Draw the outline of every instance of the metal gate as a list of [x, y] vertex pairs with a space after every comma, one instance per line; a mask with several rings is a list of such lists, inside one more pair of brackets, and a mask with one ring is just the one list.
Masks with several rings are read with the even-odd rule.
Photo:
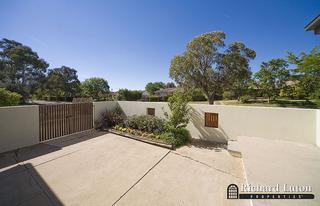
[[88, 130], [93, 128], [93, 103], [75, 103], [73, 104], [67, 104], [45, 105], [40, 105], [39, 108], [39, 129], [40, 142], [49, 140], [66, 135], [82, 131]]

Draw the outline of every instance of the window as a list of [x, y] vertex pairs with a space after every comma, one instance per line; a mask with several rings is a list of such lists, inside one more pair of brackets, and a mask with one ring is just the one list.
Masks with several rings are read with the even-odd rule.
[[218, 128], [218, 113], [205, 113], [205, 127], [209, 127]]
[[155, 116], [155, 108], [147, 108], [147, 115], [150, 115]]

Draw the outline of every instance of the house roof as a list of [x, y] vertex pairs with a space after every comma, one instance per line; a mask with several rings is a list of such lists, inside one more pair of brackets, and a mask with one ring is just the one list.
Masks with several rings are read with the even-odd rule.
[[305, 26], [305, 30], [308, 31], [312, 30], [316, 30], [320, 28], [320, 15], [318, 15], [318, 16], [314, 18], [314, 19]]
[[156, 93], [164, 93], [162, 92], [168, 93], [173, 92], [178, 88], [163, 88], [165, 89], [160, 89], [154, 92], [154, 93], [158, 94]]
[[150, 95], [149, 92], [145, 91], [143, 91], [142, 96], [149, 96]]

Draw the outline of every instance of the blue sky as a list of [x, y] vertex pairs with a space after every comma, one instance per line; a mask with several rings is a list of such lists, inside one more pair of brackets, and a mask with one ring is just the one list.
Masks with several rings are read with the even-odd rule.
[[212, 1], [164, 0], [154, 1], [150, 0], [122, 1], [92, 0], [88, 1], [78, 0], [57, 0], [53, 1], [45, 0], [1, 0], [0, 11], [0, 38], [9, 38], [20, 42], [31, 47], [50, 64], [50, 68], [59, 67], [65, 65], [77, 69], [80, 81], [95, 76], [102, 77], [108, 80], [109, 84], [114, 91], [120, 88], [143, 89], [146, 83], [152, 81], [170, 81], [168, 73], [170, 61], [174, 55], [183, 52], [187, 42], [195, 36], [205, 32], [221, 30], [226, 33], [226, 44], [235, 41], [241, 41], [257, 52], [257, 57], [251, 64], [252, 71], [257, 71], [261, 62], [273, 58], [284, 57], [287, 51], [299, 52], [308, 51], [316, 45], [320, 45], [320, 36], [316, 36], [311, 32], [304, 32], [304, 26], [320, 13], [320, 0], [230, 0]]

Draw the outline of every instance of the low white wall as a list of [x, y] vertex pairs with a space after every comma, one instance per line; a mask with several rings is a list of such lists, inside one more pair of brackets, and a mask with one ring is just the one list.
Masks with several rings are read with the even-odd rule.
[[317, 114], [316, 120], [317, 118], [316, 123], [316, 134], [317, 132], [316, 137], [316, 143], [319, 148], [320, 146], [320, 111], [318, 108], [317, 112], [316, 116]]
[[39, 143], [39, 111], [38, 106], [15, 106], [13, 107], [0, 107], [0, 153], [35, 144]]
[[[317, 145], [317, 135], [319, 137], [320, 133], [319, 126], [320, 122], [319, 117], [319, 110], [307, 109], [282, 108], [239, 106], [213, 105], [197, 104], [190, 104], [191, 110], [191, 120], [187, 127], [190, 133], [193, 138], [222, 142], [227, 141], [228, 138], [235, 139], [239, 136], [245, 136], [260, 137], [272, 139], [277, 139]], [[164, 117], [164, 111], [169, 111], [167, 103], [155, 102], [144, 102], [118, 101], [119, 105], [127, 116], [130, 116], [136, 114], [146, 114], [146, 110], [148, 107], [155, 108], [156, 116]], [[214, 112], [219, 114], [219, 129], [204, 127], [204, 112]]]
[[101, 120], [103, 114], [108, 110], [112, 110], [119, 104], [115, 101], [105, 101], [101, 102], [93, 102], [94, 114], [94, 122]]
[[163, 102], [146, 102], [128, 101], [118, 101], [118, 104], [121, 108], [126, 116], [139, 115], [143, 115], [147, 114], [147, 108], [155, 108], [155, 115], [159, 117], [165, 118], [164, 113], [164, 112], [168, 112], [170, 111], [168, 107], [167, 103]]
[[[219, 114], [219, 128], [221, 132], [225, 134], [230, 138], [235, 139], [239, 136], [261, 137], [271, 139], [277, 139], [298, 142], [312, 144], [316, 144], [316, 126], [317, 124], [315, 116], [317, 110], [307, 109], [283, 108], [236, 106], [212, 105], [191, 104], [193, 111], [191, 116], [195, 116], [197, 124], [196, 128], [200, 129], [201, 125], [208, 134], [212, 133], [207, 128], [203, 127], [204, 123], [203, 118], [205, 112], [214, 112]], [[198, 124], [198, 118], [201, 124]]]

